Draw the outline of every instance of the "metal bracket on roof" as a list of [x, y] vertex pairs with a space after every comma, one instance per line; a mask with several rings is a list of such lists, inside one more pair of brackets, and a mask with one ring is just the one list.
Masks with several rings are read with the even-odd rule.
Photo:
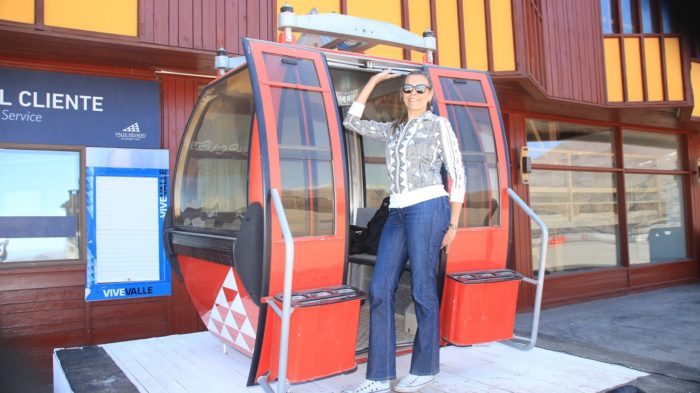
[[432, 63], [432, 55], [436, 48], [436, 40], [433, 31], [427, 30], [422, 37], [395, 25], [384, 22], [347, 15], [331, 13], [302, 15], [295, 14], [292, 7], [286, 4], [279, 10], [278, 29], [284, 32], [284, 42], [293, 43], [292, 32], [316, 34], [325, 39], [315, 45], [319, 47], [356, 52], [364, 51], [376, 45], [388, 45], [427, 53], [428, 61]]
[[235, 57], [228, 56], [228, 52], [223, 48], [217, 50], [215, 58], [215, 65], [220, 77], [227, 71], [238, 67], [246, 62], [245, 56], [233, 56]]

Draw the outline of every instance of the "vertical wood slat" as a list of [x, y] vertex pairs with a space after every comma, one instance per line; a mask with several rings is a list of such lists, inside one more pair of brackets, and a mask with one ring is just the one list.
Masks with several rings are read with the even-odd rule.
[[[594, 70], [597, 65], [593, 62], [594, 58], [593, 54], [595, 50], [592, 44], [592, 40], [588, 39], [586, 40], [579, 40], [579, 42], [583, 41], [582, 49], [580, 55], [580, 60], [584, 66], [584, 69]], [[593, 91], [586, 87], [587, 81], [587, 75], [583, 74], [579, 80], [581, 92], [581, 99], [585, 102], [594, 102]], [[594, 8], [584, 3], [579, 3], [579, 9], [584, 18], [591, 21], [595, 18], [592, 9]], [[586, 38], [594, 36], [593, 24], [584, 23], [582, 31]], [[595, 72], [591, 75], [595, 77]]]
[[154, 32], [153, 43], [164, 45], [169, 45], [169, 0], [154, 0]]
[[[260, 2], [256, 1], [250, 1], [250, 0], [246, 2], [246, 19], [247, 25], [246, 36], [253, 37], [261, 37], [261, 32], [265, 31], [264, 27], [267, 27], [262, 25], [262, 23], [255, 23], [251, 21], [261, 21], [265, 19], [260, 17]], [[239, 33], [240, 36], [240, 30]]]
[[225, 25], [226, 18], [225, 11], [226, 9], [225, 4], [225, 0], [216, 0], [216, 7], [215, 11], [216, 21], [215, 25], [216, 27], [216, 48], [225, 48], [231, 50], [225, 46], [227, 45], [226, 38], [226, 23]]
[[185, 48], [193, 48], [193, 27], [194, 23], [193, 2], [192, 0], [178, 0], [177, 29], [177, 46]]
[[[408, 0], [401, 0], [401, 24], [402, 28], [410, 31], [410, 24], [409, 5]], [[403, 60], [411, 60], [411, 51], [408, 49], [403, 49]]]
[[209, 0], [204, 0], [202, 3], [202, 23], [201, 21], [202, 28], [202, 49], [207, 50], [214, 50], [218, 49], [217, 45], [216, 26], [217, 19], [216, 8], [216, 2]]
[[[570, 49], [571, 47], [570, 60], [571, 64], [574, 65], [571, 80], [571, 97], [578, 101], [581, 101], [580, 82], [582, 69], [579, 55], [579, 51], [582, 45], [577, 45], [580, 39], [574, 34], [570, 34], [568, 42]], [[581, 15], [577, 6], [583, 4], [580, 2], [567, 3], [566, 15], [567, 13], [568, 24], [572, 25], [577, 23], [577, 19], [576, 15]]]
[[168, 46], [178, 46], [178, 41], [179, 35], [178, 31], [179, 15], [179, 0], [169, 0], [168, 19]]
[[203, 47], [202, 31], [203, 27], [203, 7], [202, 0], [192, 0], [192, 47], [195, 49], [202, 49]]
[[138, 26], [138, 30], [140, 39], [148, 43], [152, 43], [154, 38], [154, 0], [140, 0], [139, 3], [138, 19], [139, 17]]
[[487, 51], [488, 69], [489, 73], [494, 71], [493, 53], [494, 53], [493, 46], [493, 39], [491, 17], [490, 1], [485, 0], [484, 9], [486, 32], [486, 45]]

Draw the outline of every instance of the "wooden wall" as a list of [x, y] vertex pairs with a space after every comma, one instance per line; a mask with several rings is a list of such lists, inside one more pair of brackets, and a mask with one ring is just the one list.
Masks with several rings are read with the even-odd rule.
[[272, 0], [139, 0], [139, 38], [140, 42], [190, 49], [215, 50], [222, 47], [233, 53], [242, 53], [240, 43], [241, 37], [252, 37], [275, 41], [274, 27], [277, 13]]
[[599, 0], [541, 0], [543, 22], [547, 94], [555, 98], [578, 101], [588, 103], [605, 104], [604, 76], [602, 52], [602, 35]]

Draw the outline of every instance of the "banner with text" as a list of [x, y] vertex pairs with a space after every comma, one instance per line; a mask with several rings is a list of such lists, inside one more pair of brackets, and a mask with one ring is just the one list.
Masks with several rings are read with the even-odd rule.
[[145, 148], [160, 148], [160, 95], [158, 82], [71, 74], [54, 72], [0, 68], [0, 143], [54, 144], [108, 147]]

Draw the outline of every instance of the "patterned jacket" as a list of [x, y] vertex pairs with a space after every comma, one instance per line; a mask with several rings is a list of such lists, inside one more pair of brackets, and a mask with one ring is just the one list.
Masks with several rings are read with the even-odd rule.
[[452, 181], [452, 188], [450, 194], [450, 202], [463, 202], [466, 186], [466, 177], [457, 138], [448, 120], [429, 111], [420, 116], [396, 127], [391, 123], [387, 123], [361, 119], [365, 106], [355, 101], [350, 109], [344, 121], [345, 127], [362, 135], [386, 142], [386, 160], [390, 183], [391, 207], [403, 207], [447, 194], [444, 190], [440, 170], [443, 163]]

